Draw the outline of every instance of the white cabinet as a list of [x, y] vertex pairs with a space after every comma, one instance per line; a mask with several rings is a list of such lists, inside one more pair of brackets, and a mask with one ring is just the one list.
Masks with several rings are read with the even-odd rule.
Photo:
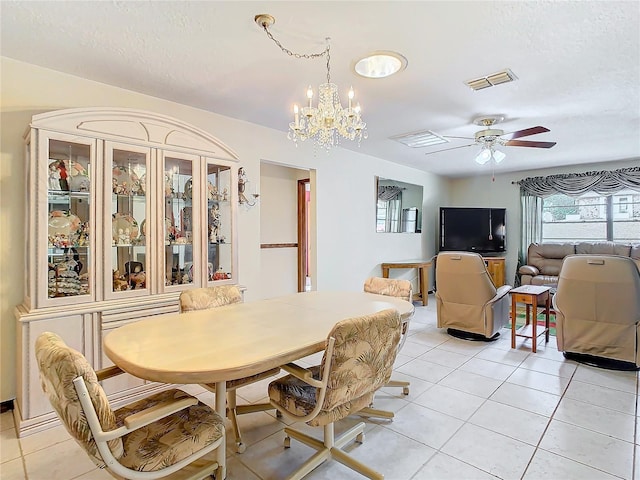
[[[113, 108], [59, 110], [34, 116], [25, 137], [27, 203], [25, 212], [27, 229], [25, 255], [26, 278], [24, 303], [16, 308], [19, 336], [19, 382], [16, 403], [20, 434], [41, 429], [56, 419], [40, 388], [33, 349], [38, 333], [49, 330], [57, 332], [73, 347], [82, 352], [97, 370], [110, 365], [101, 348], [102, 337], [107, 332], [137, 318], [177, 311], [179, 293], [186, 288], [237, 282], [236, 216], [237, 210], [237, 157], [233, 151], [207, 132], [170, 117], [137, 110]], [[129, 376], [105, 383], [105, 389], [113, 400], [133, 397], [160, 387]]]

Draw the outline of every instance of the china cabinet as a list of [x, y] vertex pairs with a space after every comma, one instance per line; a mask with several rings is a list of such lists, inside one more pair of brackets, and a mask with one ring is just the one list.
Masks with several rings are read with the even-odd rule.
[[[26, 195], [25, 300], [16, 308], [18, 345], [18, 387], [15, 413], [20, 435], [39, 430], [57, 421], [41, 390], [33, 349], [37, 336], [44, 331], [53, 331], [61, 335], [69, 345], [82, 352], [97, 370], [111, 365], [102, 351], [102, 338], [107, 332], [140, 318], [178, 311], [178, 295], [186, 288], [237, 282], [236, 220], [237, 198], [237, 156], [232, 150], [205, 131], [170, 117], [137, 110], [113, 108], [59, 110], [34, 116], [25, 136], [26, 174]], [[105, 381], [105, 390], [116, 405], [163, 387], [128, 376]]]

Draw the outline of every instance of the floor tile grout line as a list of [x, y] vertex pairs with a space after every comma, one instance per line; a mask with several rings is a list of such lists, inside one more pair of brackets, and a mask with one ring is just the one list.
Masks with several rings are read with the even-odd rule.
[[534, 451], [525, 468], [521, 477], [521, 480], [523, 480], [525, 475], [531, 464], [535, 456], [539, 449], [543, 450], [545, 449], [541, 449], [540, 445], [544, 438], [557, 411], [562, 401], [571, 382], [577, 371], [577, 367], [572, 374], [559, 399], [553, 411], [549, 417], [547, 424], [540, 437], [534, 449]]
[[636, 392], [635, 413], [634, 432], [633, 439], [634, 445], [632, 459], [632, 474], [631, 479], [636, 480], [636, 460], [638, 453], [638, 446], [637, 442], [638, 430], [638, 423], [637, 419], [638, 415], [638, 407], [639, 383], [639, 375], [636, 371]]

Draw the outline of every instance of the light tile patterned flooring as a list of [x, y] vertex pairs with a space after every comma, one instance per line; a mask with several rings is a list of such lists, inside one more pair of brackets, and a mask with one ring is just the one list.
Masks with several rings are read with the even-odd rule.
[[[505, 330], [498, 341], [490, 343], [470, 342], [452, 338], [436, 327], [435, 302], [432, 297], [428, 307], [416, 307], [409, 337], [397, 359], [394, 377], [411, 380], [410, 394], [404, 398], [398, 389], [385, 388], [376, 395], [375, 406], [396, 411], [394, 421], [366, 420], [365, 444], [351, 444], [345, 448], [356, 458], [383, 472], [388, 480], [461, 479], [640, 479], [639, 443], [637, 413], [637, 373], [608, 371], [580, 365], [567, 360], [557, 351], [554, 336], [547, 346], [541, 338], [536, 355], [530, 352], [530, 341], [519, 339], [517, 349], [511, 350], [509, 330]], [[10, 412], [1, 414], [0, 475], [1, 479], [58, 480], [76, 479], [95, 480], [112, 478], [96, 468], [61, 426], [18, 439]], [[235, 454], [232, 437], [228, 439], [228, 480], [272, 480], [284, 478], [314, 452], [293, 439], [291, 449], [283, 450], [283, 424], [271, 411], [240, 416], [240, 423], [248, 448], [244, 454]], [[363, 479], [337, 462], [328, 462], [306, 477], [312, 480]], [[239, 390], [240, 401], [253, 402], [265, 399], [266, 383], [261, 383]], [[336, 425], [337, 435], [362, 419], [350, 416]], [[211, 405], [214, 398], [199, 387], [191, 386], [187, 389]], [[322, 429], [297, 424], [300, 428], [320, 438]], [[304, 360], [308, 365], [319, 360], [317, 355]]]

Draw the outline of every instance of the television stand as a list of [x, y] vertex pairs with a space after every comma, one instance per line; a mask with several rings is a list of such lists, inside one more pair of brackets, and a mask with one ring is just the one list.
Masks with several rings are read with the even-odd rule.
[[483, 256], [484, 262], [496, 288], [505, 285], [505, 257], [501, 257]]

